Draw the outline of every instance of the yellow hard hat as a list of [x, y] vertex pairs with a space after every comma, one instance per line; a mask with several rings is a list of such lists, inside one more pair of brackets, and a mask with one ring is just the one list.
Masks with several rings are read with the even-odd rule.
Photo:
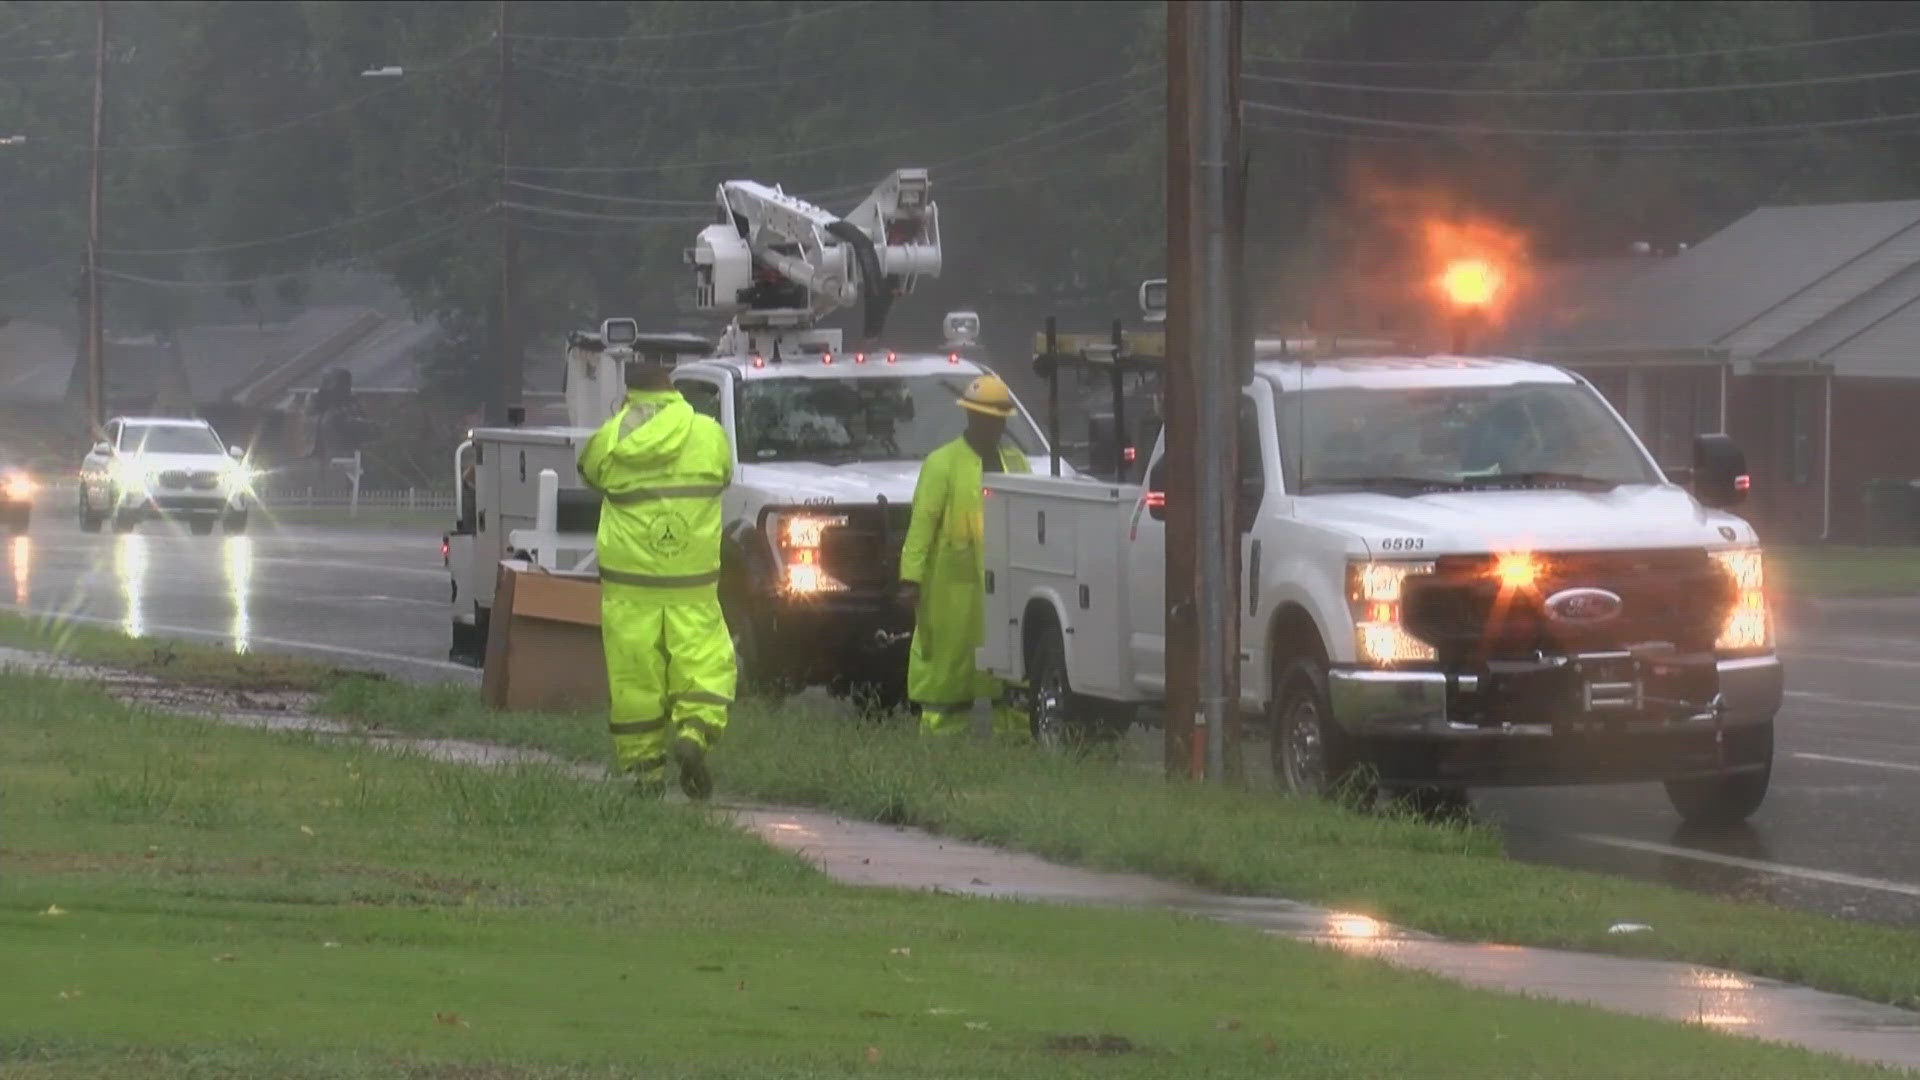
[[958, 403], [962, 408], [985, 414], [1006, 418], [1014, 415], [1015, 408], [1011, 391], [1002, 379], [994, 375], [981, 375], [972, 381]]

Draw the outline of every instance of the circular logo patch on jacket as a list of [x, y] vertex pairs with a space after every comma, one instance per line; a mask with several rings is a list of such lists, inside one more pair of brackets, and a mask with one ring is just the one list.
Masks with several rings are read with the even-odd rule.
[[664, 511], [652, 517], [648, 522], [645, 542], [651, 550], [664, 556], [678, 555], [687, 548], [691, 538], [692, 528], [686, 519], [676, 512]]

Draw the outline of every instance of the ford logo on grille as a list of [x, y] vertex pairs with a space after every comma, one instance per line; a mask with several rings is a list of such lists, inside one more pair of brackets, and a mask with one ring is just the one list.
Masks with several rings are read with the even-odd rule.
[[1600, 624], [1616, 618], [1622, 610], [1623, 602], [1619, 595], [1604, 589], [1584, 587], [1563, 590], [1548, 597], [1544, 604], [1549, 618], [1558, 623], [1583, 626]]

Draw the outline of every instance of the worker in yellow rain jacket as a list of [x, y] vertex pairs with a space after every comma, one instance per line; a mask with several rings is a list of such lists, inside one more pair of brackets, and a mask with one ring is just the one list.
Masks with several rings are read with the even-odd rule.
[[968, 412], [965, 433], [930, 453], [919, 470], [910, 524], [901, 559], [901, 599], [916, 612], [908, 666], [908, 698], [920, 708], [922, 733], [941, 734], [965, 728], [975, 700], [985, 697], [995, 704], [995, 733], [1017, 738], [1026, 732], [1025, 718], [1007, 701], [1007, 685], [976, 668], [975, 653], [984, 633], [984, 473], [1029, 472], [1027, 458], [1003, 440], [1007, 422], [1016, 410], [1007, 384], [994, 375], [974, 378], [958, 404]]
[[610, 727], [619, 768], [633, 775], [641, 791], [655, 794], [664, 787], [668, 755], [677, 762], [681, 787], [690, 798], [705, 799], [712, 791], [706, 753], [724, 731], [735, 689], [735, 656], [718, 597], [722, 519], [721, 496], [732, 476], [732, 458], [725, 432], [715, 421], [696, 412], [672, 386], [670, 366], [645, 359], [626, 365], [626, 403], [588, 441], [577, 462], [581, 478], [603, 498], [596, 541], [602, 594], [602, 631], [611, 700]]

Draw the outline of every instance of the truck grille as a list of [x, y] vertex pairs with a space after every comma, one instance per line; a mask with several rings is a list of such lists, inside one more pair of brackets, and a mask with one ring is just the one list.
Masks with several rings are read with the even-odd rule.
[[[1737, 597], [1733, 581], [1704, 550], [1658, 550], [1596, 553], [1558, 553], [1540, 556], [1544, 565], [1535, 587], [1504, 596], [1494, 575], [1494, 556], [1449, 556], [1437, 560], [1434, 574], [1407, 579], [1402, 617], [1409, 632], [1434, 646], [1443, 661], [1516, 659], [1535, 655], [1618, 649], [1655, 642], [1669, 643], [1685, 653], [1710, 651]], [[1583, 587], [1605, 589], [1621, 598], [1619, 616], [1595, 625], [1573, 626], [1548, 619], [1544, 600], [1563, 590]]]
[[824, 531], [821, 542], [821, 561], [826, 572], [850, 590], [885, 589], [897, 582], [901, 550], [911, 518], [911, 507], [906, 505], [835, 507], [835, 513], [846, 517], [846, 524]]

